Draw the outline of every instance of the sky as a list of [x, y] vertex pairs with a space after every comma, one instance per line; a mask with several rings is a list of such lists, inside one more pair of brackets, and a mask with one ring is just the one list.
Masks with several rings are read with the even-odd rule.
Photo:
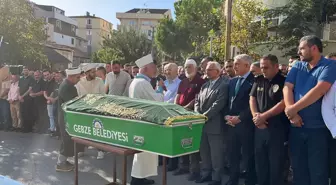
[[65, 16], [73, 16], [86, 15], [87, 10], [91, 15], [93, 14], [106, 20], [111, 22], [115, 28], [120, 23], [116, 16], [116, 12], [124, 12], [130, 10], [134, 8], [151, 8], [170, 9], [172, 10], [172, 14], [174, 14], [174, 4], [175, 0], [30, 0], [33, 2], [43, 5], [51, 5], [59, 8], [65, 11]]

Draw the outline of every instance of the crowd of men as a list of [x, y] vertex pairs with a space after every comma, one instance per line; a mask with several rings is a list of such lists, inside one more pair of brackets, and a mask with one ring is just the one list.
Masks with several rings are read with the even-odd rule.
[[[232, 60], [227, 60], [221, 65], [210, 57], [204, 58], [199, 65], [192, 59], [187, 59], [183, 67], [173, 62], [163, 63], [158, 71], [153, 59], [149, 55], [137, 60], [135, 66], [127, 65], [122, 66], [118, 61], [99, 67], [94, 64], [87, 64], [81, 69], [69, 69], [65, 72], [35, 71], [32, 75], [28, 69], [24, 67], [21, 78], [16, 73], [10, 76], [9, 69], [4, 66], [0, 69], [0, 102], [2, 129], [26, 132], [43, 132], [47, 130], [54, 136], [61, 136], [61, 143], [60, 153], [56, 167], [57, 171], [73, 171], [73, 165], [66, 160], [73, 155], [73, 143], [65, 131], [65, 125], [60, 105], [78, 96], [94, 93], [99, 94], [106, 94], [174, 103], [188, 110], [203, 114], [208, 118], [201, 136], [200, 152], [168, 160], [168, 171], [173, 171], [173, 176], [188, 174], [188, 180], [211, 185], [238, 185], [239, 179], [243, 176], [246, 185], [282, 185], [286, 183], [289, 169], [293, 170], [293, 185], [336, 185], [336, 161], [332, 156], [336, 154], [336, 130], [334, 125], [336, 120], [335, 104], [336, 100], [336, 54], [322, 56], [323, 46], [321, 40], [314, 35], [301, 38], [297, 57], [291, 57], [288, 65], [280, 64], [276, 56], [268, 55], [261, 57], [259, 62], [254, 62], [251, 56], [244, 54], [238, 55]], [[157, 174], [157, 155], [141, 153], [134, 157], [131, 185], [154, 184], [154, 181], [146, 178]], [[104, 159], [104, 151], [98, 151], [97, 159]], [[229, 175], [229, 181], [224, 181], [224, 175]], [[82, 146], [79, 155], [83, 155], [85, 150]]]

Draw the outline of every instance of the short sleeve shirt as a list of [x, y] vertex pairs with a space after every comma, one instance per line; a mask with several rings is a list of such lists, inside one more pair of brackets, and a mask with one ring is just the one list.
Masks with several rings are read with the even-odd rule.
[[199, 94], [201, 88], [205, 81], [206, 80], [202, 79], [200, 75], [196, 75], [191, 81], [187, 78], [182, 80], [179, 85], [178, 91], [177, 92], [180, 96], [177, 102], [179, 105], [184, 106], [191, 102], [191, 101], [195, 99], [196, 95]]
[[46, 91], [48, 96], [50, 96], [58, 87], [57, 82], [56, 84], [55, 80], [53, 80], [45, 82], [45, 91]]
[[34, 82], [34, 79], [30, 76], [26, 77], [24, 77], [20, 78], [19, 83], [19, 87], [20, 95], [22, 95], [26, 92], [28, 91], [29, 87], [32, 87]]
[[270, 80], [266, 79], [263, 75], [257, 76], [251, 90], [250, 95], [251, 96], [255, 97], [257, 101], [257, 105], [258, 111], [262, 113], [267, 111], [283, 100], [283, 95], [282, 91], [284, 86], [284, 83], [286, 78], [280, 74], [280, 72], [276, 74], [272, 80]]
[[45, 81], [41, 79], [42, 80], [36, 81], [34, 81], [32, 87], [32, 91], [33, 93], [37, 93], [45, 90], [46, 84], [46, 82]]
[[[335, 61], [331, 60], [321, 57], [320, 62], [313, 68], [309, 70], [307, 62], [296, 62], [290, 71], [287, 76], [286, 82], [290, 83], [294, 85], [294, 101], [297, 102], [307, 94], [310, 90], [316, 86], [318, 82], [322, 82], [323, 81], [332, 84], [336, 81], [336, 65]], [[321, 110], [322, 101], [323, 97], [322, 97], [314, 103], [300, 111], [299, 114], [302, 117], [304, 125], [302, 126], [305, 128], [322, 128], [326, 127], [322, 117]]]

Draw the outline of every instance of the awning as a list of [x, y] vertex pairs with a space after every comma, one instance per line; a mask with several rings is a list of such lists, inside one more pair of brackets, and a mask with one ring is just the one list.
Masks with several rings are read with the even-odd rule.
[[48, 58], [48, 61], [52, 64], [58, 63], [65, 64], [71, 63], [71, 61], [61, 54], [56, 51], [56, 49], [48, 47], [49, 46], [45, 46], [45, 54]]

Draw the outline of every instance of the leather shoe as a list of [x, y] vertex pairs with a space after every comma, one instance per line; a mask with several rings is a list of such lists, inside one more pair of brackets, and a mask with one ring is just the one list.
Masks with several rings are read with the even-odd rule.
[[183, 174], [187, 174], [190, 172], [187, 170], [180, 169], [176, 170], [173, 174], [174, 176], [185, 175]]
[[130, 184], [131, 185], [140, 185], [142, 183], [142, 179], [137, 178], [133, 177], [132, 178]]
[[212, 181], [212, 177], [211, 176], [207, 176], [205, 177], [201, 177], [194, 182], [196, 183], [203, 183]]
[[242, 170], [244, 171], [240, 172], [240, 178], [246, 178], [247, 172], [246, 170]]
[[189, 175], [187, 179], [189, 181], [194, 181], [200, 178], [200, 175], [197, 173], [193, 173], [189, 174]]
[[144, 178], [143, 180], [142, 178], [142, 181], [143, 185], [151, 185], [155, 183], [155, 181], [153, 180]]
[[221, 185], [221, 181], [213, 181], [208, 184], [209, 185]]

